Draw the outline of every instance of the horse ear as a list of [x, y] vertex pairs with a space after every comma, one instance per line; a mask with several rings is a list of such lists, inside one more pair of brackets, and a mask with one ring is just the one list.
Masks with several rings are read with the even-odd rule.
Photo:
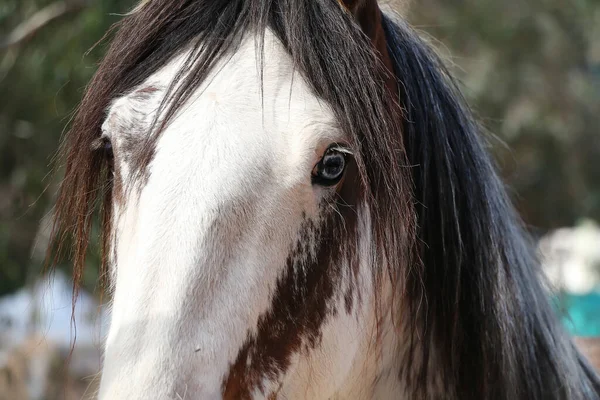
[[341, 6], [351, 14], [352, 14], [356, 21], [363, 31], [370, 39], [389, 75], [386, 79], [386, 85], [391, 89], [393, 93], [397, 94], [397, 87], [392, 60], [388, 51], [385, 33], [382, 21], [383, 19], [382, 12], [376, 0], [338, 0]]

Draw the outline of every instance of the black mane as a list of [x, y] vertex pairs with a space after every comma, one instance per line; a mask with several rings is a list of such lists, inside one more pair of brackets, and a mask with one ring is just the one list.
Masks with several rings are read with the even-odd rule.
[[[481, 130], [438, 57], [403, 23], [385, 19], [386, 35], [400, 85], [402, 105], [406, 111], [403, 133], [409, 161], [418, 167], [412, 169], [416, 210], [418, 214], [418, 251], [423, 268], [411, 271], [407, 282], [410, 315], [417, 316], [412, 332], [412, 344], [429, 363], [423, 363], [412, 379], [421, 394], [431, 375], [440, 372], [448, 399], [600, 399], [600, 382], [591, 368], [576, 350], [560, 325], [541, 282], [541, 272], [528, 236], [524, 231], [482, 143]], [[432, 343], [432, 349], [424, 348], [422, 343]]]
[[[397, 320], [402, 322], [402, 338], [410, 342], [409, 350], [399, 357], [398, 379], [405, 381], [413, 398], [476, 399], [599, 399], [600, 382], [559, 325], [540, 282], [537, 261], [479, 137], [479, 127], [435, 54], [403, 23], [384, 18], [384, 27], [399, 83], [400, 99], [389, 99], [378, 59], [369, 41], [336, 0], [151, 0], [119, 22], [111, 47], [88, 88], [62, 150], [67, 166], [56, 209], [53, 242], [60, 249], [64, 237], [73, 237], [74, 279], [81, 277], [91, 226], [91, 215], [98, 202], [103, 202], [104, 252], [109, 252], [110, 196], [97, 189], [111, 186], [99, 151], [88, 151], [100, 136], [100, 128], [111, 100], [134, 89], [184, 48], [194, 48], [170, 95], [175, 105], [166, 111], [165, 125], [221, 58], [234, 51], [244, 34], [255, 34], [261, 47], [261, 34], [269, 28], [277, 35], [316, 94], [330, 104], [342, 128], [353, 140], [363, 200], [369, 203], [378, 253], [372, 255], [376, 277], [387, 271], [397, 289]], [[402, 108], [402, 119], [395, 112], [397, 100]]]

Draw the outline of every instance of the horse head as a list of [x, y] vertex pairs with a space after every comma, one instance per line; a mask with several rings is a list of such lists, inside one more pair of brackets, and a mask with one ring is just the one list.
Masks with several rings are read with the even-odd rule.
[[438, 58], [402, 20], [383, 14], [374, 0], [345, 1], [327, 0], [149, 0], [121, 20], [112, 45], [88, 88], [63, 148], [67, 165], [56, 212], [55, 241], [71, 234], [76, 277], [82, 274], [94, 207], [99, 204], [102, 226], [103, 258], [112, 311], [99, 395], [101, 399], [390, 398], [506, 399], [595, 398], [599, 382], [558, 325], [538, 277], [534, 257], [486, 153], [476, 123]]

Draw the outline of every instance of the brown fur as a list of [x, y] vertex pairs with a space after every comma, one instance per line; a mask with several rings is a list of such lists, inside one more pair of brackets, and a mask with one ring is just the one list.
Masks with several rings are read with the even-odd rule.
[[[262, 382], [266, 379], [277, 383], [289, 367], [293, 353], [308, 352], [320, 344], [322, 327], [328, 318], [345, 309], [339, 310], [332, 304], [343, 294], [339, 292], [343, 275], [348, 275], [354, 293], [346, 294], [352, 298], [358, 293], [355, 280], [358, 270], [356, 205], [358, 193], [355, 168], [350, 167], [339, 198], [328, 199], [322, 207], [322, 217], [327, 221], [318, 225], [307, 218], [296, 246], [289, 255], [284, 275], [280, 277], [274, 293], [271, 308], [259, 318], [257, 333], [248, 337], [223, 383], [223, 399], [249, 399], [256, 388], [265, 394]], [[311, 257], [306, 246], [309, 236], [317, 237], [317, 257]], [[345, 305], [346, 312], [351, 312], [352, 306]], [[350, 266], [350, 270], [342, 269]]]

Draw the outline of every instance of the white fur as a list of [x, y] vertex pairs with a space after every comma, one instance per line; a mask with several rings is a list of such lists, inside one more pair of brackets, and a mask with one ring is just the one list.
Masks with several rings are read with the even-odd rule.
[[[222, 382], [249, 332], [256, 327], [259, 316], [269, 309], [276, 281], [284, 269], [291, 246], [296, 242], [303, 213], [318, 219], [318, 204], [324, 191], [311, 185], [311, 170], [328, 144], [345, 140], [326, 104], [316, 98], [298, 72], [294, 73], [289, 56], [272, 34], [267, 33], [265, 47], [264, 102], [261, 102], [255, 42], [249, 37], [235, 55], [222, 63], [178, 113], [158, 141], [147, 181], [139, 191], [128, 191], [125, 201], [115, 203], [115, 246], [113, 315], [108, 340], [99, 399], [220, 399]], [[280, 398], [372, 398], [374, 378], [382, 368], [382, 354], [375, 347], [375, 318], [370, 266], [363, 262], [360, 274], [363, 303], [350, 314], [341, 311], [324, 324], [322, 345], [313, 351], [297, 353], [289, 370], [281, 380]], [[184, 54], [148, 79], [143, 86], [167, 87], [181, 65]], [[136, 107], [131, 94], [115, 101], [107, 117], [132, 118]], [[106, 123], [103, 131], [113, 142], [117, 161], [123, 138]], [[160, 96], [144, 105], [144, 113], [153, 118]], [[118, 165], [126, 183], [131, 168], [122, 160]], [[343, 310], [343, 296], [338, 296], [339, 310]], [[265, 382], [267, 387], [277, 382]]]

